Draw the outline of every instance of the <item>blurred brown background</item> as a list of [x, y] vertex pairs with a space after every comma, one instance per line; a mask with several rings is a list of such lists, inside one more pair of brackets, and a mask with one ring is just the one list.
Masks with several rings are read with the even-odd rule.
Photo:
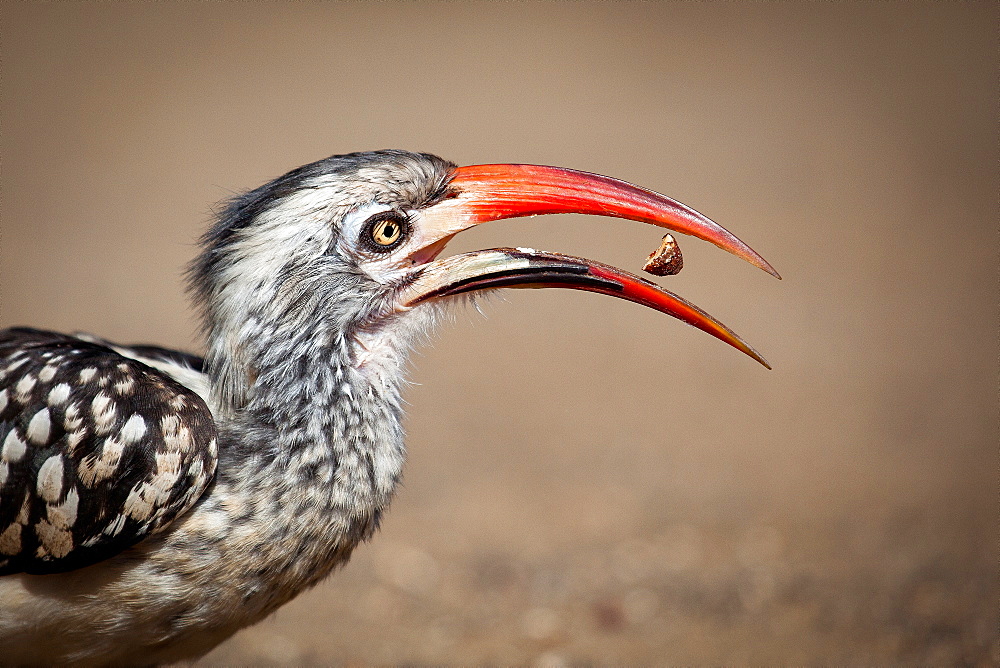
[[[702, 242], [681, 238], [686, 270], [662, 282], [731, 325], [770, 358], [773, 373], [697, 331], [632, 304], [570, 291], [513, 291], [478, 313], [465, 311], [413, 362], [407, 479], [380, 534], [341, 573], [208, 655], [203, 664], [594, 663], [1000, 663], [998, 635], [998, 146], [998, 12], [996, 4], [95, 4], [5, 3], [2, 8], [0, 246], [0, 325], [24, 324], [199, 349], [180, 274], [216, 202], [303, 163], [335, 153], [387, 147], [432, 151], [459, 163], [535, 161], [613, 175], [673, 195], [733, 229], [784, 273], [782, 283]], [[565, 216], [487, 225], [461, 236], [451, 251], [518, 244], [578, 254], [636, 270], [661, 237], [656, 229], [630, 222]]]

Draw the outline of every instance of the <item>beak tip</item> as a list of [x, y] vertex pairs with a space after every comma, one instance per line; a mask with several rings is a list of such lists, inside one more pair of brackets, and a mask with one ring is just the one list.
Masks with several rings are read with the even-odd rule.
[[752, 347], [744, 341], [737, 337], [735, 347], [750, 357], [770, 371], [773, 369], [770, 363]]
[[777, 279], [782, 281], [782, 277], [770, 263], [761, 256], [751, 249], [748, 248], [749, 254], [744, 256], [745, 259], [759, 268], [763, 270]]

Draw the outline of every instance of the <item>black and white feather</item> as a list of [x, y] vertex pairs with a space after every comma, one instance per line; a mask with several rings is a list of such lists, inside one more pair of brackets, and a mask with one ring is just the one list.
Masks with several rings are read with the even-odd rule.
[[199, 499], [213, 479], [217, 463], [216, 425], [204, 400], [195, 392], [149, 364], [198, 365], [199, 359], [154, 348], [133, 348], [131, 352], [148, 360], [149, 365], [96, 341], [31, 329], [13, 329], [0, 332], [0, 575], [15, 572], [43, 573], [72, 570], [106, 558], [165, 528]]

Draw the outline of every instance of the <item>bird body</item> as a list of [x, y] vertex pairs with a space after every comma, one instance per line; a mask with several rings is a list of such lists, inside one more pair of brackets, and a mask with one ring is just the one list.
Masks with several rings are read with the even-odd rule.
[[[0, 643], [7, 661], [36, 662], [41, 654], [75, 662], [148, 663], [170, 662], [206, 651], [233, 632], [264, 617], [346, 561], [355, 546], [374, 532], [402, 471], [404, 453], [396, 384], [382, 383], [382, 375], [367, 377], [349, 369], [352, 393], [331, 392], [325, 400], [314, 396], [307, 412], [295, 405], [295, 420], [285, 420], [277, 406], [266, 419], [226, 425], [219, 430], [218, 471], [208, 492], [168, 528], [99, 563], [59, 573], [18, 574], [0, 577]], [[207, 377], [192, 369], [161, 363], [163, 375], [199, 380], [207, 388]], [[108, 358], [128, 360], [128, 347], [106, 348]], [[337, 363], [331, 358], [319, 376], [335, 378]], [[40, 383], [36, 391], [52, 393], [50, 387]], [[73, 489], [87, 491], [79, 479]], [[377, 434], [367, 425], [380, 424]]]
[[707, 239], [774, 273], [758, 255], [708, 219], [660, 195], [597, 175], [533, 166], [479, 166], [462, 169], [434, 156], [395, 150], [335, 156], [300, 168], [232, 200], [203, 239], [203, 251], [191, 267], [191, 288], [205, 320], [206, 359], [149, 346], [123, 346], [92, 338], [15, 328], [0, 335], [0, 656], [12, 663], [149, 664], [199, 657], [237, 630], [260, 620], [346, 562], [355, 546], [373, 535], [402, 475], [405, 453], [400, 390], [408, 351], [428, 335], [444, 306], [461, 295], [502, 287], [566, 287], [610, 294], [667, 312], [764, 361], [736, 335], [696, 307], [646, 281], [599, 263], [527, 249], [497, 249], [435, 259], [453, 235], [479, 222], [534, 213], [588, 211], [642, 220]]

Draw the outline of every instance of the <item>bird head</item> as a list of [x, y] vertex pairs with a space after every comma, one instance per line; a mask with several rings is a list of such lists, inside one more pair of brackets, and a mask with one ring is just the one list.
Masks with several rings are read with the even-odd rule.
[[497, 248], [438, 259], [448, 241], [462, 231], [488, 221], [553, 213], [582, 213], [636, 220], [701, 238], [777, 276], [765, 260], [724, 228], [676, 200], [613, 178], [562, 168], [506, 164], [459, 167], [433, 155], [389, 150], [334, 156], [299, 168], [230, 201], [203, 239], [204, 251], [191, 267], [192, 287], [204, 310], [209, 334], [208, 367], [215, 370], [225, 404], [239, 406], [265, 359], [286, 359], [294, 350], [318, 355], [349, 340], [364, 343], [384, 336], [397, 342], [387, 348], [398, 350], [425, 328], [428, 320], [448, 298], [500, 288], [555, 287], [586, 290], [629, 300], [668, 314], [711, 334], [767, 366], [763, 358], [728, 328], [697, 307], [650, 282], [616, 268], [590, 260], [521, 248]]

